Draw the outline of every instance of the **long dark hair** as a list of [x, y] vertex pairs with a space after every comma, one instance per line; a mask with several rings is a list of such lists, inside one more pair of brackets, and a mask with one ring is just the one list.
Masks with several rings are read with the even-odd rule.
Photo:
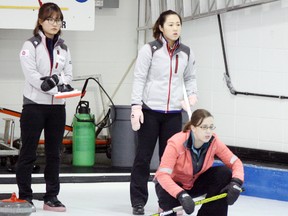
[[[52, 17], [55, 13], [57, 17], [58, 20], [59, 18], [62, 22], [64, 19], [64, 17], [61, 10], [57, 4], [50, 2], [48, 3], [46, 3], [41, 6], [38, 13], [38, 17], [36, 25], [33, 31], [34, 36], [36, 36], [38, 34], [39, 30], [43, 30], [41, 25], [40, 22], [41, 20], [42, 22], [44, 21], [48, 18]], [[61, 29], [60, 29], [57, 34], [58, 35], [62, 34], [61, 33]]]
[[177, 15], [179, 17], [181, 25], [182, 25], [182, 19], [179, 14], [174, 11], [170, 10], [169, 10], [162, 12], [155, 23], [153, 27], [153, 37], [156, 39], [158, 39], [160, 36], [162, 32], [160, 31], [159, 27], [160, 25], [163, 29], [163, 26], [165, 22], [168, 15]]
[[191, 130], [191, 129], [192, 124], [195, 128], [196, 127], [202, 124], [203, 120], [208, 117], [213, 117], [211, 113], [208, 111], [204, 109], [198, 109], [196, 110], [192, 113], [192, 115], [190, 121], [187, 122], [183, 129], [183, 132], [185, 132], [189, 130]]

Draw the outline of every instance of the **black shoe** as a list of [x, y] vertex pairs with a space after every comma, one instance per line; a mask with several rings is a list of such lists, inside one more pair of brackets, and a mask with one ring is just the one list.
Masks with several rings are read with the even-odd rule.
[[64, 206], [62, 203], [56, 198], [58, 197], [51, 197], [53, 198], [46, 199], [44, 200], [44, 204], [43, 209], [49, 211], [61, 212], [65, 212], [66, 210], [65, 204]]
[[136, 205], [138, 206], [134, 206], [133, 209], [133, 215], [144, 215], [145, 211], [144, 213], [144, 206], [142, 205]]

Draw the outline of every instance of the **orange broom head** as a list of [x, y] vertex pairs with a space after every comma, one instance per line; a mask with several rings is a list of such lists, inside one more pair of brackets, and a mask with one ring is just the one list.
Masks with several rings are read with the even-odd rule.
[[75, 90], [68, 92], [63, 92], [55, 94], [54, 97], [58, 99], [61, 99], [73, 97], [81, 96], [81, 91]]

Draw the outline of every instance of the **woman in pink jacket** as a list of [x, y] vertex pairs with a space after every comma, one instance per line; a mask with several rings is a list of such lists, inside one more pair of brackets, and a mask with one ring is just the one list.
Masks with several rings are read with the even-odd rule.
[[[213, 116], [206, 110], [202, 109], [194, 111], [190, 120], [185, 126], [182, 132], [176, 134], [170, 138], [161, 160], [161, 163], [155, 175], [156, 191], [159, 201], [159, 205], [165, 212], [177, 206], [182, 205], [184, 210], [188, 214], [194, 213], [195, 204], [192, 198], [206, 194], [206, 199], [220, 193], [227, 192], [227, 198], [221, 199], [203, 205], [198, 212], [197, 216], [226, 216], [228, 212], [228, 205], [232, 205], [239, 197], [244, 179], [244, 172], [243, 165], [239, 158], [231, 152], [227, 146], [221, 141], [213, 131], [215, 129]], [[214, 158], [219, 158], [226, 166], [213, 166]]]

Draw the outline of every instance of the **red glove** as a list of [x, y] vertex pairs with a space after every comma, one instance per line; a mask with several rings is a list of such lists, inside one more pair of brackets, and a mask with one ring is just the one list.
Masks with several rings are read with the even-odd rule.
[[131, 121], [132, 129], [135, 131], [139, 130], [141, 125], [142, 124], [139, 124], [144, 122], [144, 116], [142, 110], [142, 106], [140, 105], [132, 105], [131, 110]]

